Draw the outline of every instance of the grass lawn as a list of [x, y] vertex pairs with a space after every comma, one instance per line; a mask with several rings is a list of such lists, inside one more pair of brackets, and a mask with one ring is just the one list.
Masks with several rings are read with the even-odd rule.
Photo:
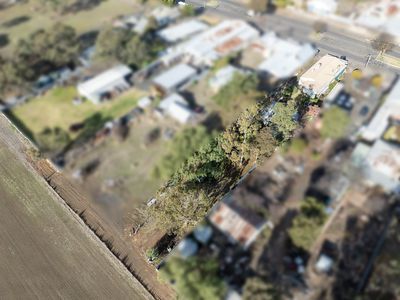
[[[48, 12], [43, 12], [34, 7], [34, 5], [29, 2], [18, 4], [6, 9], [0, 11], [0, 33], [7, 34], [10, 41], [9, 45], [0, 50], [9, 53], [18, 40], [26, 37], [32, 32], [42, 28], [47, 28], [57, 22], [61, 22], [65, 24], [70, 25], [75, 28], [78, 34], [94, 30], [97, 30], [106, 24], [108, 24], [117, 16], [138, 12], [139, 5], [137, 1], [123, 0], [107, 0], [92, 9], [81, 11], [75, 14], [68, 14], [60, 16], [54, 13]], [[26, 21], [14, 26], [8, 27], [4, 26], [5, 23], [19, 17], [29, 17]]]
[[[59, 87], [51, 90], [43, 96], [34, 99], [22, 105], [16, 107], [12, 112], [13, 116], [21, 122], [32, 134], [33, 138], [47, 127], [53, 128], [58, 127], [68, 131], [71, 124], [78, 123], [83, 121], [96, 113], [100, 113], [105, 118], [114, 118], [119, 117], [127, 113], [135, 107], [139, 98], [145, 94], [141, 91], [132, 88], [111, 101], [96, 105], [87, 101], [79, 105], [73, 105], [72, 100], [77, 94], [75, 87]], [[70, 133], [71, 138], [75, 138], [74, 134]]]
[[389, 65], [396, 68], [400, 68], [400, 58], [395, 57], [387, 54], [380, 54], [376, 59], [376, 60], [388, 65]]

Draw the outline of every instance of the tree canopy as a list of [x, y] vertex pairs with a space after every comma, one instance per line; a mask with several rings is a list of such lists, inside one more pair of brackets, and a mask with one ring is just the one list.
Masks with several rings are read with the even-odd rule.
[[168, 260], [164, 267], [160, 271], [162, 278], [167, 281], [174, 282], [174, 287], [178, 294], [180, 299], [203, 300], [221, 300], [227, 290], [222, 278], [218, 274], [218, 267], [219, 265], [217, 260], [209, 257], [205, 258], [195, 257], [184, 259], [175, 256]]
[[289, 230], [289, 234], [293, 242], [296, 246], [301, 247], [306, 250], [310, 248], [317, 238], [322, 226], [326, 220], [326, 216], [324, 204], [311, 197], [308, 197], [302, 202], [299, 214], [294, 218], [291, 228]]
[[195, 127], [186, 128], [175, 136], [168, 146], [167, 154], [162, 157], [162, 158], [153, 171], [153, 175], [161, 178], [166, 179], [170, 178], [189, 157], [202, 146], [210, 143], [213, 135], [209, 133], [205, 127], [200, 125]]
[[277, 288], [272, 284], [267, 281], [267, 279], [256, 276], [247, 279], [243, 288], [242, 300], [277, 300], [282, 299], [281, 293], [278, 288]]

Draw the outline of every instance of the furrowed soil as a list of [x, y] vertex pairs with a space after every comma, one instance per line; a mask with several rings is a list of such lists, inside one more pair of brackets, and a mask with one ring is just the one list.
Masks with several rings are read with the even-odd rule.
[[[84, 223], [79, 216], [72, 211], [46, 182], [32, 169], [32, 162], [28, 162], [26, 154], [31, 150], [29, 144], [4, 117], [0, 115], [0, 256], [0, 299], [125, 299], [153, 299], [154, 295], [150, 294], [144, 287], [107, 248]], [[146, 274], [146, 268], [143, 264], [145, 281], [152, 287], [156, 285], [154, 274]], [[69, 187], [63, 185], [59, 188], [68, 190], [78, 203], [79, 196], [77, 192]], [[134, 266], [141, 271], [140, 266]]]

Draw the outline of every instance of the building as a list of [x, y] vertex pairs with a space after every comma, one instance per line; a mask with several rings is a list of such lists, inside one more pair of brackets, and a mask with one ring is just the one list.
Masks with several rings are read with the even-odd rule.
[[314, 14], [322, 16], [327, 16], [335, 14], [338, 5], [337, 0], [308, 0], [306, 5], [308, 11]]
[[214, 76], [209, 79], [209, 84], [210, 86], [213, 90], [215, 92], [219, 91], [222, 87], [229, 83], [233, 78], [235, 74], [241, 72], [240, 70], [231, 65], [222, 68], [217, 71]]
[[165, 26], [168, 24], [173, 22], [180, 17], [180, 11], [178, 7], [170, 7], [163, 5], [159, 5], [151, 12], [150, 16], [154, 18], [157, 23], [159, 27]]
[[111, 98], [114, 94], [119, 93], [127, 89], [131, 86], [129, 79], [132, 74], [132, 70], [128, 66], [124, 65], [118, 65], [84, 82], [78, 84], [77, 89], [79, 94], [84, 97], [96, 104], [106, 99]]
[[258, 67], [258, 70], [268, 73], [279, 79], [287, 78], [294, 75], [299, 69], [313, 58], [317, 53], [317, 49], [309, 43], [302, 44], [296, 41], [290, 40], [285, 40], [280, 38], [273, 32], [263, 35], [256, 44], [253, 44], [253, 48], [255, 45], [262, 53], [265, 59]]
[[160, 92], [164, 94], [168, 94], [176, 91], [184, 85], [189, 82], [197, 76], [197, 70], [190, 66], [186, 64], [178, 64], [165, 72], [154, 78], [153, 82], [155, 86]]
[[189, 20], [176, 25], [171, 26], [164, 29], [158, 32], [158, 36], [163, 40], [168, 43], [175, 43], [186, 39], [207, 29], [208, 29], [208, 25], [200, 21], [196, 20]]
[[345, 71], [347, 67], [348, 63], [347, 61], [328, 54], [324, 56], [302, 75], [299, 79], [299, 85], [303, 87], [303, 91], [311, 96], [316, 97], [320, 96], [328, 92], [331, 83], [332, 83], [336, 80], [338, 80]]
[[352, 156], [353, 163], [362, 169], [368, 182], [375, 185], [379, 185], [387, 191], [400, 191], [400, 147], [396, 145], [379, 139], [371, 146], [364, 143], [359, 143], [355, 149]]
[[371, 142], [381, 137], [389, 125], [392, 120], [400, 121], [400, 80], [398, 80], [393, 87], [387, 97], [385, 101], [375, 114], [372, 119], [369, 123], [367, 127], [362, 130], [362, 136], [364, 140]]
[[159, 107], [163, 113], [163, 114], [167, 115], [171, 117], [180, 123], [185, 124], [189, 122], [193, 119], [194, 115], [192, 111], [189, 107], [187, 101], [181, 96], [177, 94], [173, 94], [163, 99], [160, 103]]
[[218, 229], [234, 241], [239, 242], [244, 248], [248, 248], [262, 230], [266, 224], [265, 220], [258, 215], [254, 213], [244, 209], [233, 203], [229, 203], [229, 204], [221, 202], [218, 206], [212, 213], [209, 218], [210, 222]]
[[259, 32], [253, 27], [243, 20], [226, 20], [213, 27], [199, 34], [188, 41], [180, 44], [175, 50], [185, 55], [189, 56], [194, 64], [211, 66], [215, 60], [228, 55], [245, 48], [255, 39], [259, 37]]

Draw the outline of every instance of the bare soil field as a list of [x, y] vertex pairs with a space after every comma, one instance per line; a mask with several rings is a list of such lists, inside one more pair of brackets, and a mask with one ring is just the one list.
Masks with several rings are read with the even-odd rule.
[[69, 209], [34, 171], [24, 158], [23, 149], [28, 146], [2, 116], [0, 116], [0, 199], [1, 203], [0, 216], [0, 272], [2, 280], [0, 282], [0, 299], [57, 299], [153, 299], [146, 290], [109, 251], [82, 222], [77, 215], [73, 214]]

